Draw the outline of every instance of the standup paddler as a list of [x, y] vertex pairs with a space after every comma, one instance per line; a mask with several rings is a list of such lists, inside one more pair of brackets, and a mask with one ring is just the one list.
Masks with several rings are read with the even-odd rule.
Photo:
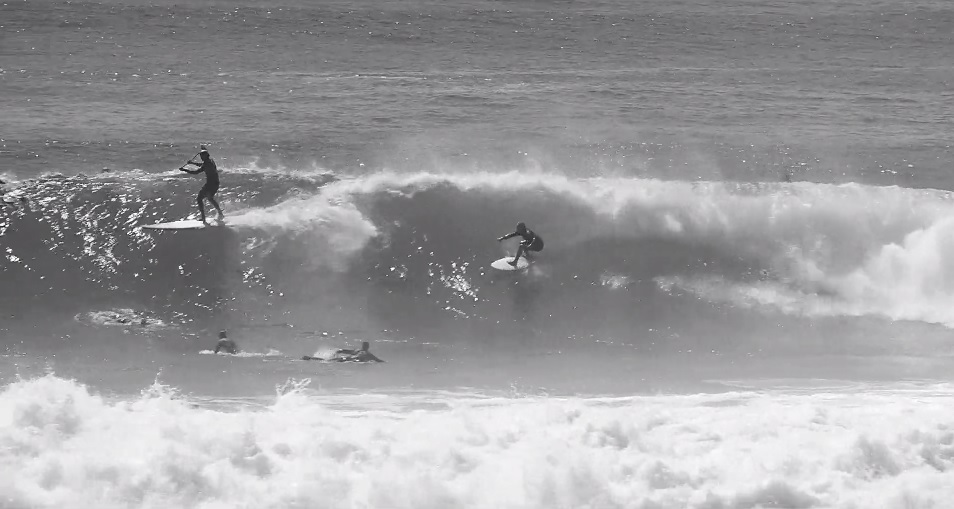
[[197, 202], [201, 217], [202, 222], [207, 225], [205, 211], [203, 203], [203, 198], [207, 198], [214, 207], [218, 213], [220, 221], [224, 219], [224, 214], [214, 197], [219, 187], [219, 176], [215, 162], [210, 156], [206, 147], [207, 146], [201, 145], [199, 155], [202, 159], [202, 163], [198, 163], [191, 160], [185, 164], [190, 164], [199, 167], [195, 170], [188, 170], [184, 166], [179, 169], [193, 175], [204, 172], [206, 177], [206, 182], [199, 192], [197, 198]]

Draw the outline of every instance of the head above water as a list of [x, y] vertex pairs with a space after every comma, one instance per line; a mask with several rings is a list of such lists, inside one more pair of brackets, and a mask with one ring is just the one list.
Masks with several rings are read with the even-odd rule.
[[516, 231], [522, 233], [526, 231], [527, 229], [526, 224], [523, 222], [519, 222], [516, 226]]
[[225, 330], [221, 330], [218, 335], [219, 339], [226, 339], [227, 337], [227, 333]]
[[368, 351], [369, 349], [369, 342], [362, 342], [361, 349], [361, 351]]

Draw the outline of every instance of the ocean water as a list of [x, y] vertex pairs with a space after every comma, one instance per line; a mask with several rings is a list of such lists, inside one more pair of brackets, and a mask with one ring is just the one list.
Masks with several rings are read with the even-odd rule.
[[[0, 487], [1, 508], [824, 508], [945, 508], [954, 497], [954, 208], [950, 128], [954, 115], [954, 7], [941, 1], [563, 0], [460, 1], [146, 0], [70, 1], [10, 0], [0, 3]], [[206, 144], [223, 175], [219, 196], [229, 227], [177, 232], [143, 230], [141, 225], [198, 216], [193, 202], [202, 180], [176, 170]], [[523, 220], [547, 242], [526, 272], [494, 272], [489, 262], [514, 252], [516, 241], [494, 242]], [[364, 341], [385, 364], [304, 361]], [[241, 347], [237, 356], [212, 353], [220, 329]]]

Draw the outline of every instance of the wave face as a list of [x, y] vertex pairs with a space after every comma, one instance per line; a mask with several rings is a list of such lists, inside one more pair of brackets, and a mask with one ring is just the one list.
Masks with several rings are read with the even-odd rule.
[[[192, 232], [149, 232], [136, 226], [190, 215], [198, 182], [162, 175], [50, 178], [20, 183], [14, 193], [29, 200], [17, 208], [8, 205], [0, 222], [3, 278], [17, 291], [0, 293], [0, 303], [12, 317], [29, 320], [61, 312], [69, 315], [114, 305], [142, 309], [172, 323], [282, 323], [320, 329], [398, 330], [410, 336], [461, 342], [520, 336], [571, 345], [595, 341], [621, 342], [645, 348], [725, 348], [726, 337], [797, 337], [828, 319], [859, 317], [954, 325], [954, 271], [948, 261], [954, 253], [954, 209], [948, 192], [850, 184], [696, 182], [611, 178], [575, 179], [543, 172], [446, 174], [381, 172], [345, 178], [247, 170], [231, 172], [221, 194], [232, 227]], [[494, 242], [521, 220], [545, 239], [546, 247], [526, 273], [501, 273], [489, 268], [489, 262], [514, 251], [516, 241]]]
[[831, 507], [943, 508], [954, 495], [949, 472], [954, 468], [948, 385], [886, 390], [875, 387], [828, 387], [824, 393], [785, 391], [609, 398], [553, 398], [514, 395], [424, 394], [314, 394], [301, 383], [287, 384], [276, 397], [259, 400], [186, 400], [158, 382], [129, 400], [107, 399], [74, 382], [51, 376], [7, 384], [0, 392], [0, 459], [7, 472], [0, 480], [5, 507], [77, 507], [194, 508], [219, 507], [303, 508], [626, 507], [690, 508]]

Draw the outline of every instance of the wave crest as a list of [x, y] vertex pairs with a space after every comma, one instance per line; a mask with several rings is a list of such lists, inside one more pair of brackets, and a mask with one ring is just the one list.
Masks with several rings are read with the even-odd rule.
[[[385, 172], [317, 181], [248, 171], [233, 176], [222, 192], [232, 229], [154, 235], [134, 226], [183, 216], [190, 213], [192, 189], [181, 180], [157, 177], [46, 180], [21, 188], [31, 196], [30, 207], [5, 214], [1, 227], [5, 247], [2, 269], [28, 295], [45, 296], [65, 307], [100, 300], [114, 305], [117, 292], [157, 313], [198, 316], [208, 311], [267, 318], [281, 310], [284, 322], [347, 322], [367, 328], [441, 331], [447, 333], [476, 328], [489, 335], [527, 328], [534, 333], [630, 335], [632, 330], [675, 330], [685, 321], [712, 322], [711, 304], [804, 316], [873, 315], [954, 325], [954, 280], [944, 262], [954, 254], [953, 210], [948, 192], [850, 184], [692, 182], [612, 178], [576, 179], [540, 172], [446, 174]], [[493, 242], [522, 220], [545, 239], [547, 245], [529, 272], [505, 276], [488, 269], [489, 262], [514, 250], [514, 244]], [[18, 310], [19, 297], [6, 301]]]

